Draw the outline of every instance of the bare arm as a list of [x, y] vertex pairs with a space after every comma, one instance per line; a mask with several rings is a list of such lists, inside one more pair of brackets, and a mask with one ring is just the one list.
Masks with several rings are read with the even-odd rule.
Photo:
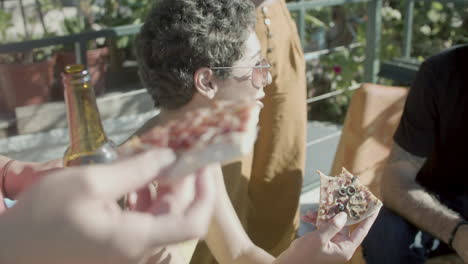
[[459, 214], [451, 210], [442, 204], [435, 198], [427, 192], [416, 181], [416, 176], [426, 160], [426, 158], [418, 157], [407, 152], [395, 142], [390, 156], [389, 161], [384, 171], [383, 176], [382, 188], [384, 204], [404, 217], [416, 226], [434, 235], [447, 243], [451, 233], [456, 224], [462, 219]]
[[[228, 196], [226, 191], [220, 166], [214, 166], [209, 168], [214, 174], [216, 193], [216, 202], [213, 216], [206, 237], [206, 241], [211, 252], [219, 263], [234, 264], [238, 263], [247, 264], [273, 264], [274, 258], [260, 248], [254, 245], [245, 232], [240, 222]], [[188, 263], [191, 259], [186, 257], [190, 255], [185, 253], [184, 246], [189, 251], [191, 243], [196, 243], [196, 241], [188, 241], [183, 244], [168, 246], [160, 252], [155, 252], [155, 255], [145, 264], [162, 263], [167, 263], [162, 260], [169, 259], [168, 263], [174, 264], [179, 263]]]
[[222, 175], [221, 167], [217, 166], [212, 168], [217, 171], [215, 177], [216, 180], [217, 198], [214, 215], [206, 237], [206, 241], [212, 253], [219, 263], [247, 263], [251, 264], [262, 263], [273, 263], [274, 258], [262, 249], [254, 245], [247, 235], [242, 226], [232, 205], [227, 193]]
[[[238, 218], [227, 193], [220, 165], [216, 165], [209, 168], [214, 174], [216, 189], [216, 201], [214, 214], [206, 237], [206, 242], [211, 252], [220, 263], [243, 263], [254, 264], [273, 263], [274, 258], [262, 249], [254, 245], [246, 233]], [[159, 123], [158, 117], [154, 117], [135, 133], [134, 135], [138, 136], [144, 133]], [[175, 255], [180, 245], [165, 247]]]
[[[62, 167], [62, 160], [60, 159], [42, 163], [28, 162], [19, 161], [15, 160], [14, 162], [10, 164], [5, 174], [5, 178], [3, 182], [5, 184], [4, 189], [6, 192], [7, 198], [16, 199], [21, 192], [39, 179], [46, 174], [52, 171]], [[6, 163], [11, 159], [0, 155], [0, 170], [3, 176]]]

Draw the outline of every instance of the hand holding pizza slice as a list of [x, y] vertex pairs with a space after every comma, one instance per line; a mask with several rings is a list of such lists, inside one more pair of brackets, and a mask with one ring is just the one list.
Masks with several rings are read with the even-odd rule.
[[328, 176], [319, 171], [320, 177], [320, 204], [317, 219], [317, 226], [318, 228], [331, 219], [340, 212], [345, 212], [348, 216], [345, 226], [353, 225], [360, 222], [379, 211], [380, 207], [382, 206], [382, 202], [372, 194], [368, 188], [360, 183], [357, 178], [344, 168], [343, 169], [340, 175], [334, 177]]
[[150, 201], [157, 199], [157, 193], [162, 189], [157, 186], [164, 182], [173, 181], [190, 175], [212, 164], [221, 163], [228, 161], [249, 153], [253, 148], [257, 133], [258, 116], [260, 109], [255, 101], [242, 100], [227, 102], [216, 102], [211, 107], [203, 108], [188, 112], [181, 118], [152, 128], [141, 136], [135, 136], [119, 148], [121, 156], [131, 156], [137, 153], [145, 151], [151, 148], [171, 148], [177, 156], [174, 163], [165, 169], [162, 177], [136, 193], [126, 195], [126, 208], [131, 210], [146, 211]]

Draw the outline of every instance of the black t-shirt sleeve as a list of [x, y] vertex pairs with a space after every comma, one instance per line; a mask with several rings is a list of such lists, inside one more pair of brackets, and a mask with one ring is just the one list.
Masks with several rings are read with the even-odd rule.
[[427, 61], [422, 64], [414, 82], [409, 92], [400, 123], [395, 133], [394, 138], [395, 142], [408, 152], [416, 156], [425, 157], [429, 156], [433, 148], [436, 129], [436, 86], [436, 74], [431, 61]]

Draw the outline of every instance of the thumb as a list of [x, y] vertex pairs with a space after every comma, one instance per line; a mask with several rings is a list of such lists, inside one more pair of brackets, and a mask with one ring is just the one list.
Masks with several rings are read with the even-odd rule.
[[129, 158], [120, 160], [108, 165], [95, 165], [88, 170], [89, 180], [99, 194], [106, 196], [108, 198], [118, 198], [125, 193], [139, 189], [146, 184], [162, 175], [163, 169], [173, 163], [175, 159], [175, 154], [169, 149], [158, 149], [156, 148]]
[[320, 227], [319, 231], [319, 235], [322, 239], [322, 241], [329, 241], [339, 232], [343, 229], [347, 221], [347, 217], [346, 213], [342, 212], [338, 214], [328, 222]]

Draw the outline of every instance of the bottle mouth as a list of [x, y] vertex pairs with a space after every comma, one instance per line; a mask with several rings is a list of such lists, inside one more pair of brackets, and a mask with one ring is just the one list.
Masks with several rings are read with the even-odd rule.
[[81, 73], [86, 70], [85, 69], [84, 65], [80, 64], [70, 64], [72, 65], [67, 65], [65, 68], [65, 72], [69, 74], [74, 74]]
[[89, 73], [82, 64], [72, 64], [66, 66], [64, 72], [63, 77], [65, 81], [69, 81], [72, 84], [82, 84], [86, 83], [90, 81], [90, 77]]

